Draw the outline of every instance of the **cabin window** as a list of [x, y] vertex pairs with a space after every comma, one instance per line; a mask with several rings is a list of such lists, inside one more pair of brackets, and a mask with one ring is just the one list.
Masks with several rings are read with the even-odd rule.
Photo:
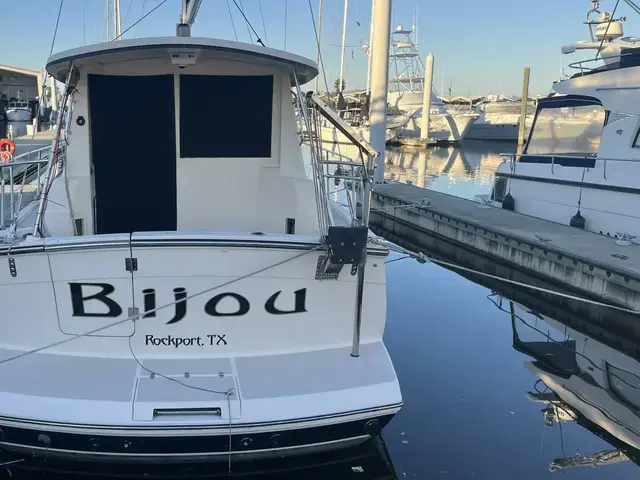
[[180, 158], [271, 158], [273, 94], [273, 76], [193, 75], [180, 75]]
[[606, 370], [609, 384], [611, 391], [622, 401], [629, 406], [636, 410], [640, 410], [640, 377], [633, 373], [613, 366], [614, 365], [607, 364]]
[[605, 110], [599, 105], [589, 104], [587, 105], [565, 106], [558, 108], [541, 108], [537, 113], [527, 147], [526, 154], [542, 155], [546, 154], [565, 155], [595, 155], [598, 151], [605, 120]]

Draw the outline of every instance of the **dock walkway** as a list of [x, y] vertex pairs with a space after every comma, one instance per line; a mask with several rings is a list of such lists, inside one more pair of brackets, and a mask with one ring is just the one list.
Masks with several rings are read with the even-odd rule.
[[540, 219], [489, 206], [478, 202], [406, 184], [389, 183], [374, 186], [371, 221], [373, 225], [420, 245], [419, 235], [429, 234], [444, 238], [499, 260], [533, 272], [604, 301], [640, 311], [640, 245], [621, 246], [615, 243], [615, 239]]

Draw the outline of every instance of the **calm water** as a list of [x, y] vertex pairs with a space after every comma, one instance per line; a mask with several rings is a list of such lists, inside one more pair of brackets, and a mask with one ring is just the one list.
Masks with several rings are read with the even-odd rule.
[[[631, 459], [607, 465], [568, 468], [551, 473], [552, 462], [562, 467], [578, 460], [587, 464], [583, 457], [624, 447], [632, 458], [636, 452], [615, 438], [640, 446], [640, 421], [636, 413], [640, 406], [640, 366], [621, 351], [640, 351], [627, 332], [635, 319], [610, 317], [610, 312], [588, 312], [575, 305], [557, 306], [518, 291], [480, 285], [441, 267], [405, 259], [388, 263], [388, 323], [385, 339], [399, 377], [406, 405], [383, 433], [383, 439], [356, 450], [335, 455], [272, 463], [266, 466], [236, 466], [236, 471], [255, 468], [254, 474], [236, 478], [424, 479], [439, 478], [462, 479], [530, 479], [553, 478], [567, 474], [580, 479], [625, 479], [637, 477], [640, 471]], [[490, 191], [493, 172], [501, 160], [497, 153], [514, 151], [514, 145], [472, 143], [458, 149], [389, 151], [387, 177], [468, 198]], [[557, 406], [531, 401], [528, 391], [549, 396], [552, 391], [545, 384], [552, 383], [566, 398], [582, 398], [585, 402], [562, 403]], [[178, 472], [150, 472], [144, 478], [177, 474], [209, 478], [220, 478], [205, 469], [190, 470], [186, 467]], [[598, 387], [605, 364], [615, 365], [617, 376], [609, 377], [609, 383], [619, 388], [607, 390]], [[592, 330], [590, 315], [604, 322], [605, 330]], [[554, 413], [546, 423], [542, 410], [550, 406]], [[626, 332], [621, 343], [609, 329]], [[579, 369], [584, 373], [572, 376], [566, 371]], [[555, 372], [542, 383], [539, 379], [550, 371]], [[591, 329], [591, 335], [581, 336], [577, 332]], [[14, 479], [25, 473], [13, 468]], [[604, 428], [599, 428], [592, 420], [597, 417]], [[0, 467], [0, 478], [10, 478]], [[564, 417], [567, 421], [558, 424], [555, 417]], [[561, 391], [551, 380], [568, 388]], [[572, 390], [577, 396], [566, 396]]]

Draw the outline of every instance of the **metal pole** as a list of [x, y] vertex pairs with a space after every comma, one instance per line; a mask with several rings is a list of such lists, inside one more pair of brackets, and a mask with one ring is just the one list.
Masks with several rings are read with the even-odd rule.
[[50, 101], [50, 105], [53, 112], [57, 112], [58, 108], [58, 103], [57, 92], [56, 81], [54, 77], [50, 75], [49, 79], [50, 87], [50, 92], [51, 96]]
[[[362, 311], [364, 296], [365, 269], [367, 254], [367, 248], [365, 243], [357, 273], [356, 300], [354, 326], [351, 357], [359, 357], [359, 352], [361, 332], [362, 316]], [[370, 172], [366, 171], [363, 180], [362, 213], [362, 223], [364, 227], [369, 225], [371, 194], [371, 185]], [[369, 170], [369, 166], [371, 162], [368, 162], [367, 170]]]
[[[320, 69], [321, 43], [322, 23], [323, 9], [323, 0], [319, 0], [318, 24], [317, 53], [316, 62], [318, 66], [318, 69]], [[315, 92], [319, 94], [319, 87], [320, 75], [317, 75], [315, 82]]]
[[367, 74], [367, 78], [366, 91], [368, 95], [370, 91], [370, 80], [372, 67], [373, 51], [373, 39], [375, 16], [375, 6], [376, 0], [372, 0], [372, 5], [371, 22], [370, 29], [369, 50], [368, 67]]
[[525, 142], [524, 138], [525, 136], [525, 127], [527, 111], [527, 107], [529, 90], [530, 72], [530, 67], [525, 67], [524, 72], [522, 93], [521, 108], [521, 112], [519, 125], [518, 142], [518, 146], [523, 146]]
[[426, 56], [425, 69], [425, 81], [423, 95], [422, 123], [421, 128], [421, 139], [428, 140], [429, 136], [431, 98], [433, 82], [434, 62], [434, 58], [432, 54]]
[[120, 0], [114, 0], [114, 23], [115, 35], [114, 39], [120, 39], [122, 34], [121, 21], [120, 4]]
[[374, 172], [374, 183], [384, 182], [385, 148], [386, 141], [385, 136], [386, 130], [389, 54], [390, 27], [391, 17], [391, 0], [376, 0], [375, 7], [374, 41], [373, 50], [371, 89], [370, 124], [370, 144], [379, 154]]
[[338, 92], [342, 92], [343, 90], [344, 61], [346, 40], [347, 19], [348, 7], [348, 0], [344, 0], [344, 4], [343, 27], [342, 34], [341, 55], [340, 72], [338, 88]]

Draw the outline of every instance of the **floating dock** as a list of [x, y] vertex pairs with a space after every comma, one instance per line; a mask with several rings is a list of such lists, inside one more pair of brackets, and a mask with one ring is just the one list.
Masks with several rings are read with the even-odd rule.
[[618, 245], [613, 238], [497, 208], [473, 201], [407, 184], [389, 183], [375, 185], [372, 197], [371, 225], [397, 239], [402, 239], [417, 246], [428, 249], [433, 237], [477, 252], [489, 258], [517, 267], [570, 289], [592, 299], [640, 311], [640, 245]]

